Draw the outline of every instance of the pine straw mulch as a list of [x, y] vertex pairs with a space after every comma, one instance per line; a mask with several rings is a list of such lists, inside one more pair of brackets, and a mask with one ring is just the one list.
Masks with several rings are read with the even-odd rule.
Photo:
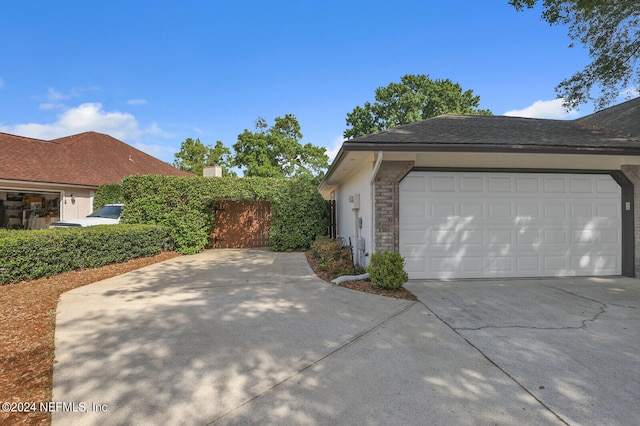
[[[399, 298], [411, 300], [417, 300], [416, 296], [414, 295], [408, 290], [403, 287], [394, 290], [374, 287], [369, 280], [358, 280], [354, 281], [347, 281], [337, 284], [342, 287], [348, 288], [353, 290], [365, 292], [388, 297]], [[316, 261], [311, 254], [310, 251], [305, 252], [308, 263], [317, 276], [327, 282], [331, 282], [332, 278], [330, 275], [325, 272], [320, 270]]]
[[[35, 402], [37, 407], [42, 402], [51, 401], [54, 352], [54, 338], [56, 309], [60, 295], [69, 290], [118, 275], [178, 256], [176, 252], [164, 252], [152, 257], [134, 259], [127, 262], [109, 265], [94, 269], [87, 269], [60, 274], [53, 277], [27, 281], [0, 286], [0, 404], [4, 402]], [[39, 412], [26, 414], [0, 412], [0, 424], [20, 424], [49, 425], [51, 421], [50, 414]]]

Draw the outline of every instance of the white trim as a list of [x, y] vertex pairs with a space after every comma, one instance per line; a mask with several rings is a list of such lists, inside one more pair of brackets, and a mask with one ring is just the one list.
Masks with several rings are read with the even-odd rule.
[[[89, 185], [70, 184], [58, 183], [52, 183], [32, 181], [27, 181], [5, 180], [0, 179], [0, 188], [8, 187], [11, 185], [31, 185], [39, 187], [63, 188], [67, 188], [71, 187], [75, 188], [92, 189], [97, 189], [97, 186]], [[34, 189], [34, 188], [11, 187], [10, 190], [30, 191]]]

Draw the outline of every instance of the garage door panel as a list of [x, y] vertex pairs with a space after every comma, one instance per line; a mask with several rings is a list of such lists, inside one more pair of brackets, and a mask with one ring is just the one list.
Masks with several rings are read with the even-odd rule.
[[570, 178], [570, 189], [572, 193], [590, 193], [594, 192], [594, 180], [587, 178]]
[[460, 192], [480, 192], [484, 191], [484, 181], [482, 178], [469, 176], [464, 176], [460, 178]]
[[567, 192], [566, 185], [566, 179], [562, 177], [544, 177], [543, 180], [543, 193], [547, 193], [551, 194], [556, 193], [563, 193]]
[[494, 193], [508, 193], [512, 192], [512, 179], [507, 176], [494, 176], [488, 178], [488, 191]]
[[411, 278], [461, 278], [596, 275], [619, 275], [621, 271], [621, 201], [620, 188], [609, 175], [595, 175], [472, 173], [411, 172], [400, 184], [400, 250], [405, 258], [406, 268]]
[[615, 196], [620, 193], [620, 189], [617, 183], [609, 177], [607, 178], [600, 178], [596, 180], [596, 193], [603, 194], [610, 194]]
[[455, 177], [450, 175], [448, 176], [432, 176], [430, 183], [430, 187], [432, 192], [453, 192], [456, 190], [455, 183]]
[[517, 177], [516, 180], [516, 190], [520, 193], [537, 193], [540, 191], [539, 186], [539, 177]]
[[540, 258], [536, 256], [520, 256], [516, 258], [517, 270], [522, 271], [523, 273], [530, 272], [536, 272], [540, 271]]

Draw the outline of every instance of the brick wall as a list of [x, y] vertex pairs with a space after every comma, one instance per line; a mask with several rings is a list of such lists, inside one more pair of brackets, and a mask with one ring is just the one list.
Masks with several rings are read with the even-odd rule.
[[382, 161], [374, 182], [375, 212], [375, 251], [382, 251], [399, 252], [399, 183], [406, 174], [414, 167], [414, 161]]

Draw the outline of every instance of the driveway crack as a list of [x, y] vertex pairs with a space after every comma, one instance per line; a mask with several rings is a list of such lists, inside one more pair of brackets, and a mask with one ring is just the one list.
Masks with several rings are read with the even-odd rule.
[[573, 330], [584, 329], [588, 323], [596, 321], [601, 315], [605, 313], [608, 305], [605, 303], [595, 299], [589, 298], [567, 290], [545, 285], [545, 287], [564, 292], [571, 295], [600, 305], [599, 312], [592, 316], [592, 317], [581, 320], [582, 325], [578, 326], [547, 327], [540, 327], [524, 325], [488, 325], [472, 328], [458, 327], [457, 330], [464, 331], [476, 331], [486, 329], [519, 329], [542, 330]]
[[548, 405], [546, 404], [532, 392], [507, 371], [494, 361], [477, 346], [472, 343], [464, 334], [459, 331], [464, 329], [458, 329], [454, 327], [422, 301], [418, 301], [438, 319], [464, 340], [467, 344], [473, 348], [492, 365], [503, 373], [521, 389], [536, 401], [550, 413], [554, 416], [561, 422], [566, 425], [570, 424], [565, 420]]

